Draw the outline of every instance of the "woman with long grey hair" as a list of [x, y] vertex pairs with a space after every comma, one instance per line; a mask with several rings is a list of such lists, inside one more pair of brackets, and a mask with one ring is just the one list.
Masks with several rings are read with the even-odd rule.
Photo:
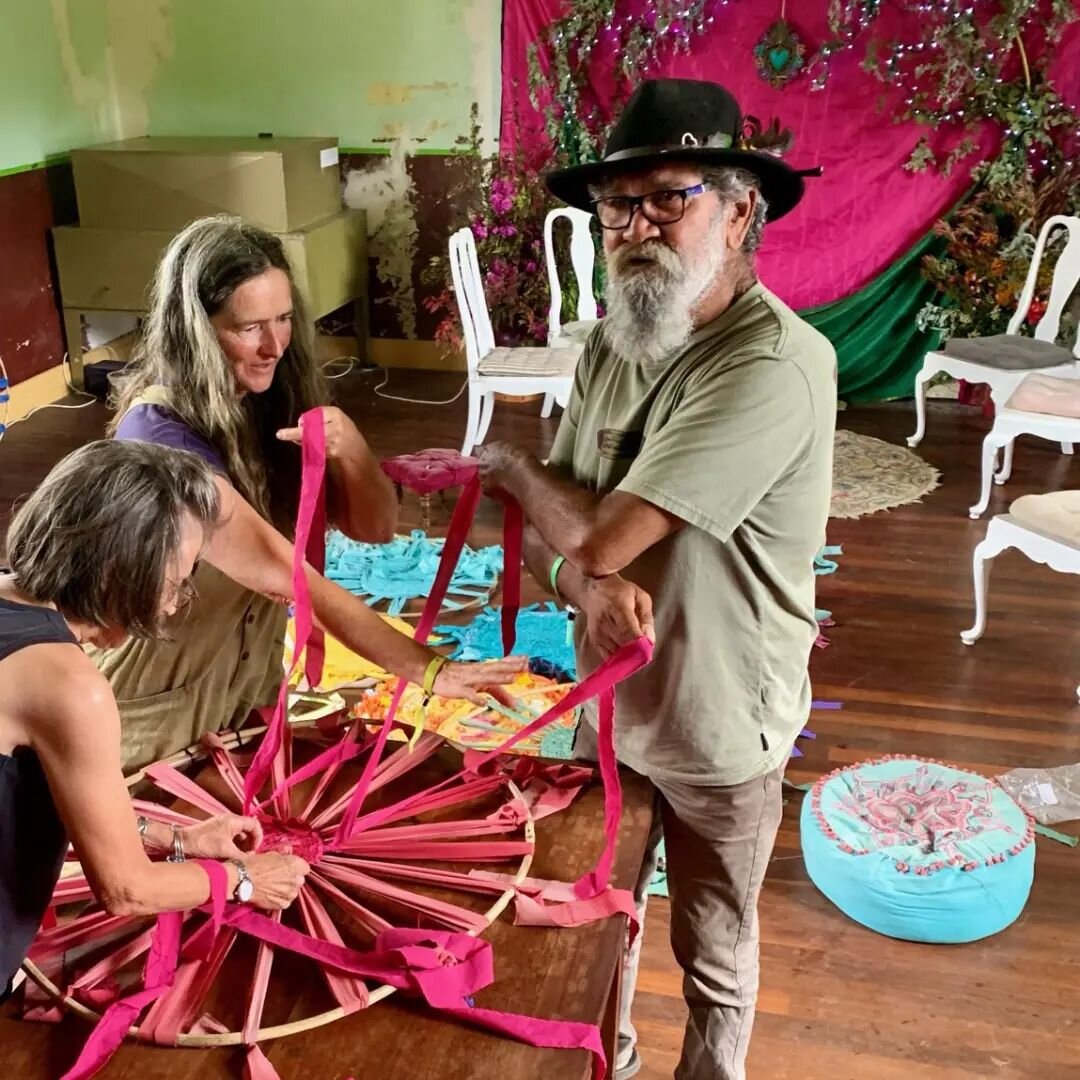
[[[221, 506], [216, 532], [194, 580], [196, 595], [184, 616], [169, 621], [169, 641], [134, 641], [92, 654], [117, 695], [123, 728], [125, 766], [133, 768], [190, 745], [206, 731], [242, 726], [253, 708], [273, 702], [280, 679], [286, 615], [282, 602], [291, 595], [291, 532], [299, 489], [301, 413], [320, 405], [326, 434], [329, 521], [355, 539], [378, 542], [390, 540], [397, 520], [395, 494], [358, 429], [340, 409], [328, 406], [304, 303], [279, 238], [234, 217], [211, 217], [192, 223], [172, 240], [157, 268], [148, 315], [130, 372], [119, 388], [114, 435], [120, 439], [139, 439], [194, 451], [215, 471]], [[425, 647], [391, 628], [360, 600], [310, 570], [309, 581], [316, 622], [344, 644], [396, 674], [420, 684], [435, 671], [434, 692], [478, 701], [481, 690], [506, 698], [497, 687], [513, 679], [525, 662], [515, 659], [478, 665], [446, 663]]]
[[[78, 645], [115, 645], [128, 635], [152, 640], [185, 601], [194, 564], [208, 543], [219, 513], [219, 495], [210, 469], [194, 455], [138, 442], [91, 443], [62, 460], [16, 513], [7, 536], [8, 573], [0, 574], [0, 900], [0, 998], [4, 995], [40, 924], [58, 878], [69, 836], [98, 900], [113, 914], [148, 914], [198, 906], [210, 898], [209, 874], [192, 859], [226, 860], [229, 896], [273, 911], [291, 904], [307, 872], [307, 863], [287, 853], [254, 854], [263, 839], [257, 819], [229, 813], [187, 828], [173, 828], [135, 816], [121, 770], [119, 713], [108, 684]], [[171, 852], [174, 862], [150, 862], [147, 848]]]

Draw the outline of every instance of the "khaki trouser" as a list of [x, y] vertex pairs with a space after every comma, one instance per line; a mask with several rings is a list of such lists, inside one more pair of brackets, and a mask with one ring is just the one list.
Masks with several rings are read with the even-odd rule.
[[[676, 1080], [743, 1080], [757, 996], [759, 972], [759, 935], [757, 902], [782, 815], [782, 767], [759, 777], [731, 787], [701, 787], [653, 781], [657, 789], [657, 807], [645, 861], [635, 892], [640, 924], [644, 927], [647, 887], [658, 865], [657, 847], [663, 835], [671, 910], [671, 945], [684, 974], [683, 991], [689, 1013]], [[640, 933], [627, 955], [623, 977], [617, 1067], [627, 1065], [637, 1039], [630, 1016], [643, 938]], [[577, 758], [596, 760], [596, 734], [584, 721], [579, 727], [574, 750]]]

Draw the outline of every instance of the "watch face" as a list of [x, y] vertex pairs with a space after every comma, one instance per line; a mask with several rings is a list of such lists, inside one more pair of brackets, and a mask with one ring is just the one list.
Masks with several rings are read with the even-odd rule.
[[239, 883], [236, 891], [239, 902], [246, 902], [250, 901], [254, 893], [254, 886], [250, 879], [245, 879]]

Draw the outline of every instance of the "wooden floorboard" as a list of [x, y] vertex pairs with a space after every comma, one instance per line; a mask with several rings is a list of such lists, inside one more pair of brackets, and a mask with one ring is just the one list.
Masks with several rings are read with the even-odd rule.
[[[933, 402], [922, 455], [942, 471], [942, 485], [921, 503], [854, 521], [831, 521], [828, 540], [845, 548], [837, 574], [820, 579], [820, 604], [835, 611], [832, 646], [812, 656], [815, 696], [844, 702], [842, 712], [816, 714], [811, 725], [818, 735], [788, 773], [797, 783], [811, 780], [830, 768], [885, 753], [919, 753], [994, 774], [1015, 766], [1051, 766], [1080, 761], [1080, 619], [1080, 582], [1009, 553], [996, 560], [991, 580], [989, 628], [980, 644], [966, 649], [958, 636], [972, 621], [970, 554], [987, 527], [965, 515], [977, 492], [979, 448], [988, 423], [975, 411]], [[995, 938], [962, 947], [932, 947], [888, 940], [849, 922], [808, 882], [799, 853], [797, 793], [791, 795], [762, 900], [762, 992], [751, 1054], [750, 1077], [774, 1080], [958, 1080], [1080, 1077], [1080, 851], [1039, 839], [1035, 885], [1020, 922]], [[648, 918], [636, 1015], [644, 1064], [641, 1080], [669, 1078], [678, 1056], [683, 1018], [679, 976], [667, 943], [667, 902], [654, 900]], [[335, 383], [341, 399], [381, 456], [434, 445], [457, 446], [464, 431], [464, 399], [447, 406], [396, 403], [374, 396], [375, 376], [353, 374]], [[11, 430], [0, 445], [0, 527], [14, 499], [30, 490], [57, 457], [102, 431], [105, 409], [94, 407], [73, 412], [45, 411]], [[1011, 482], [994, 493], [993, 513], [1021, 494], [1080, 486], [1078, 467], [1047, 442], [1021, 441]], [[537, 405], [498, 405], [489, 438], [515, 438], [542, 454], [550, 444], [558, 420], [540, 421]], [[898, 444], [915, 425], [909, 404], [844, 411], [839, 425]], [[408, 396], [447, 398], [460, 384], [456, 376], [399, 371], [387, 389]], [[473, 538], [476, 543], [497, 542], [499, 515], [493, 504], [484, 502]], [[418, 507], [407, 497], [402, 526], [415, 527]], [[530, 583], [526, 599], [540, 595]]]

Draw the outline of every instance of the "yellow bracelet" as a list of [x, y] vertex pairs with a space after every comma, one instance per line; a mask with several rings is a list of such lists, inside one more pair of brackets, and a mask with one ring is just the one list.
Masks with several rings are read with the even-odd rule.
[[425, 703], [433, 696], [434, 688], [434, 684], [440, 672], [449, 662], [448, 658], [442, 655], [435, 655], [429, 663], [424, 674], [422, 685]]

